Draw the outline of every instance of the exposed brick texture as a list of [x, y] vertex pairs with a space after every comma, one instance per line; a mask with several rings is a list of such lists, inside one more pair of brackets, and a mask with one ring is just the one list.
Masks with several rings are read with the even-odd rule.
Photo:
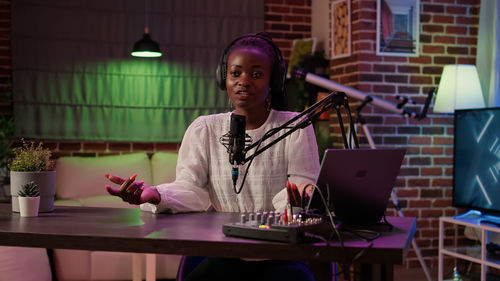
[[[330, 79], [396, 104], [395, 95], [405, 96], [420, 103], [411, 107], [418, 111], [430, 88], [437, 87], [443, 65], [459, 63], [475, 63], [480, 1], [444, 0], [431, 0], [421, 1], [420, 13], [420, 55], [416, 57], [377, 56], [375, 52], [376, 29], [376, 0], [351, 0], [351, 13], [352, 54], [348, 57], [330, 60]], [[419, 121], [406, 119], [383, 109], [367, 107], [363, 112], [377, 147], [407, 147], [407, 155], [396, 183], [395, 193], [399, 199], [405, 215], [417, 217], [417, 230], [415, 236], [426, 263], [432, 267], [437, 267], [438, 227], [438, 216], [457, 214], [457, 210], [451, 206], [452, 165], [453, 157], [453, 116], [433, 114], [431, 107], [427, 118]], [[269, 32], [283, 52], [286, 61], [289, 57], [294, 39], [311, 37], [311, 0], [265, 0], [265, 30]], [[55, 157], [70, 155], [96, 156], [143, 151], [178, 151], [179, 143], [68, 142], [51, 140], [46, 142], [54, 152]], [[0, 85], [0, 115], [12, 115], [12, 97], [5, 94], [11, 80], [10, 17], [10, 0], [0, 0]], [[331, 133], [334, 140], [333, 147], [341, 147], [338, 124], [332, 117]], [[420, 267], [418, 260], [412, 248], [408, 255], [405, 267]], [[366, 135], [360, 132], [362, 146], [368, 147]], [[446, 241], [451, 245], [456, 242], [452, 233]], [[453, 267], [453, 260], [446, 258], [444, 262]], [[459, 244], [463, 241], [463, 231], [459, 236]], [[389, 209], [388, 214], [395, 214], [394, 209]]]
[[[421, 1], [420, 14], [420, 48], [418, 57], [393, 57], [376, 55], [376, 1], [351, 0], [352, 40], [352, 52], [351, 57], [331, 60], [330, 78], [334, 81], [340, 81], [347, 86], [361, 90], [369, 94], [397, 104], [396, 95], [405, 96], [419, 103], [411, 109], [418, 112], [429, 90], [438, 86], [440, 76], [444, 65], [465, 62], [475, 64], [475, 57], [479, 16], [479, 1], [441, 0], [433, 0]], [[381, 109], [363, 110], [368, 126], [377, 147], [407, 147], [407, 155], [396, 183], [396, 193], [406, 215], [416, 216], [418, 226], [416, 235], [421, 252], [427, 264], [433, 267], [437, 267], [438, 216], [457, 214], [457, 210], [451, 206], [452, 167], [453, 161], [453, 117], [433, 113], [431, 107], [427, 118], [419, 121], [409, 120]], [[411, 249], [406, 262], [407, 267], [420, 267], [416, 256]], [[370, 123], [372, 117], [378, 117], [382, 122]], [[339, 130], [333, 130], [332, 134], [337, 137]], [[366, 147], [368, 142], [361, 142]]]
[[265, 0], [265, 28], [267, 32], [269, 32], [273, 39], [280, 48], [287, 62], [291, 52], [292, 44], [291, 44], [294, 39], [299, 39], [311, 37], [311, 1], [303, 0], [287, 0], [281, 1], [269, 0]]

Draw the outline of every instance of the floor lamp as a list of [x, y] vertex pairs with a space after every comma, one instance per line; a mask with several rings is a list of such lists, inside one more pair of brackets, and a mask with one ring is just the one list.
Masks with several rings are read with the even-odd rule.
[[[453, 114], [456, 109], [466, 109], [481, 108], [485, 107], [482, 91], [476, 67], [473, 65], [460, 64], [456, 65], [446, 65], [443, 69], [433, 110], [436, 113], [444, 113]], [[453, 278], [460, 279], [460, 275], [457, 269], [455, 258], [455, 265], [453, 271]], [[438, 276], [443, 276], [443, 267], [440, 262], [438, 269]], [[457, 240], [456, 233], [455, 231], [455, 245]]]

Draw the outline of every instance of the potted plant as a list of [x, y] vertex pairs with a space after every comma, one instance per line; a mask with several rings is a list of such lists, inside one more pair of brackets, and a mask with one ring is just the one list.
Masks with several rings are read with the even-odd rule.
[[15, 212], [19, 212], [18, 193], [26, 183], [34, 182], [38, 186], [40, 194], [40, 212], [51, 212], [54, 208], [54, 200], [56, 184], [56, 172], [52, 170], [51, 160], [50, 162], [51, 153], [49, 149], [43, 148], [41, 141], [37, 146], [33, 141], [29, 143], [25, 142], [23, 138], [22, 142], [22, 146], [14, 149], [14, 157], [12, 161], [9, 165], [11, 185], [12, 205], [12, 210]]
[[38, 216], [40, 200], [40, 194], [38, 186], [32, 181], [23, 185], [18, 193], [18, 197], [20, 214], [23, 217], [31, 217]]

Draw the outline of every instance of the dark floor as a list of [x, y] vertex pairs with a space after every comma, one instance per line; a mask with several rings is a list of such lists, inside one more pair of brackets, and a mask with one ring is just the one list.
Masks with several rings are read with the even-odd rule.
[[[419, 268], [414, 268], [408, 269], [400, 267], [395, 267], [394, 272], [394, 281], [428, 281], [424, 272], [423, 269]], [[437, 281], [438, 279], [437, 269], [434, 270], [429, 268], [432, 281]]]
[[[424, 272], [421, 268], [413, 268], [409, 269], [399, 266], [394, 266], [394, 281], [438, 281], [437, 274], [437, 270], [430, 270], [430, 273], [432, 280], [427, 280], [426, 276]], [[354, 280], [358, 281], [369, 281], [371, 280], [360, 280], [368, 278], [362, 278], [358, 276], [357, 278], [351, 276], [351, 280], [347, 280], [342, 277], [344, 276], [339, 276], [337, 281], [350, 281]], [[381, 279], [373, 277], [371, 281], [377, 281]]]
[[[424, 272], [421, 268], [413, 268], [409, 269], [398, 266], [395, 266], [394, 271], [394, 281], [431, 281], [431, 280], [427, 280], [426, 276]], [[479, 281], [481, 277], [477, 274], [471, 274], [468, 276], [462, 276], [463, 281]], [[437, 281], [438, 279], [437, 268], [433, 269], [429, 269], [431, 274], [432, 281]], [[487, 281], [500, 281], [500, 277], [490, 273], [487, 277]], [[445, 272], [444, 280], [452, 280], [451, 272], [447, 273]], [[337, 281], [346, 281], [340, 275]], [[176, 281], [174, 280], [167, 280], [161, 279], [160, 281]], [[367, 279], [362, 281], [368, 281]]]

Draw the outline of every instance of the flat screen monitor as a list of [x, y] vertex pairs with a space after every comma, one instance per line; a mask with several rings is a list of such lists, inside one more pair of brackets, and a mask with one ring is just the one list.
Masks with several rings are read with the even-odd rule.
[[500, 215], [500, 108], [485, 108], [481, 109], [455, 110], [454, 122], [454, 154], [453, 199], [453, 206], [466, 209], [480, 211], [484, 214]]

